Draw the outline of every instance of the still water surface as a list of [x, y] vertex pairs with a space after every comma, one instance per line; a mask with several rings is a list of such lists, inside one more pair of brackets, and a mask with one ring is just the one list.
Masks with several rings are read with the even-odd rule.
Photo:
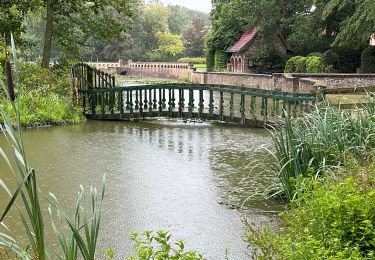
[[[80, 183], [87, 188], [91, 185], [99, 187], [103, 174], [107, 176], [107, 189], [104, 204], [98, 259], [105, 259], [103, 253], [106, 247], [113, 247], [120, 260], [129, 255], [133, 246], [128, 237], [132, 232], [147, 230], [169, 230], [175, 239], [185, 239], [187, 249], [195, 249], [206, 254], [207, 259], [224, 259], [225, 250], [229, 252], [229, 259], [246, 259], [247, 246], [241, 239], [244, 229], [240, 214], [222, 203], [229, 198], [229, 203], [240, 203], [245, 197], [264, 190], [275, 181], [274, 176], [252, 171], [250, 175], [249, 164], [254, 150], [260, 146], [269, 144], [270, 139], [266, 130], [213, 125], [206, 123], [163, 121], [143, 122], [88, 122], [83, 124], [25, 131], [24, 135], [28, 156], [32, 166], [36, 169], [42, 196], [46, 197], [49, 191], [55, 194], [67, 208], [73, 207]], [[246, 206], [251, 209], [252, 222], [267, 222], [270, 218], [263, 212], [276, 211], [282, 207], [258, 196], [254, 196], [246, 202]], [[10, 183], [4, 162], [0, 160], [0, 176]], [[247, 194], [241, 194], [241, 184], [246, 176]], [[6, 200], [1, 199], [0, 206], [4, 207]], [[0, 145], [4, 144], [4, 139], [0, 139]]]

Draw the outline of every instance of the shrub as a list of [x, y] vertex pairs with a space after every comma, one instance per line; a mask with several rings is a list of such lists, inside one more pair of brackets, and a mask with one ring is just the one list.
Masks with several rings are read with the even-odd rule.
[[[311, 176], [317, 178], [324, 175], [326, 172], [343, 164], [347, 154], [352, 154], [355, 158], [360, 159], [368, 158], [372, 153], [375, 142], [375, 129], [374, 104], [372, 100], [367, 106], [363, 107], [362, 113], [354, 117], [349, 113], [338, 108], [328, 107], [330, 106], [318, 108], [302, 117], [295, 119], [285, 118], [285, 124], [275, 129], [271, 132], [274, 145], [275, 145], [275, 151], [272, 155], [276, 158], [277, 163], [274, 167], [274, 170], [278, 176], [282, 185], [282, 190], [289, 201], [300, 194], [296, 184]], [[265, 168], [269, 168], [268, 164]]]
[[[322, 182], [307, 180], [302, 185], [304, 192], [301, 197], [292, 202], [290, 210], [281, 214], [284, 225], [280, 232], [274, 231], [269, 228], [258, 229], [251, 226], [247, 235], [248, 240], [256, 249], [257, 259], [375, 259], [375, 213], [373, 203], [375, 199], [375, 193], [374, 189], [375, 181], [374, 171], [375, 167], [374, 163], [367, 167], [355, 167], [351, 166], [337, 173], [335, 178], [329, 178]], [[348, 166], [354, 161], [348, 160]]]
[[[185, 246], [183, 241], [178, 241], [172, 244], [170, 240], [171, 236], [168, 232], [162, 231], [153, 232], [149, 231], [144, 231], [142, 239], [137, 232], [131, 236], [131, 240], [135, 243], [134, 249], [136, 256], [129, 257], [128, 260], [137, 260], [135, 259], [144, 260], [154, 259], [177, 260], [201, 260], [205, 259], [203, 255], [194, 251], [185, 251]], [[109, 257], [111, 260], [111, 254], [113, 259], [113, 252], [109, 249], [108, 251], [106, 251], [110, 253]]]
[[221, 50], [217, 50], [215, 51], [214, 62], [214, 67], [215, 71], [221, 71], [226, 69], [227, 68], [228, 58], [227, 53]]
[[309, 73], [323, 73], [327, 72], [328, 68], [327, 64], [324, 63], [323, 58], [322, 58], [318, 56], [308, 56], [306, 60], [306, 72]]
[[327, 50], [322, 56], [323, 60], [323, 62], [329, 66], [331, 71], [334, 71], [338, 69], [339, 62], [339, 58], [338, 54], [331, 50]]
[[183, 57], [185, 58], [181, 58], [177, 61], [180, 62], [184, 62], [194, 64], [205, 64], [206, 62], [206, 58], [202, 57]]
[[361, 68], [363, 73], [375, 73], [375, 46], [369, 46], [369, 47], [365, 49], [362, 53], [361, 58]]
[[287, 61], [284, 71], [286, 73], [302, 73], [306, 72], [306, 62], [307, 58], [302, 56], [296, 56], [291, 58]]

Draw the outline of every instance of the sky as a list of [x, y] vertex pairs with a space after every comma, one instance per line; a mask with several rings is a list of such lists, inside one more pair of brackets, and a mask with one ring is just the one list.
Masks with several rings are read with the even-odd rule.
[[161, 0], [161, 2], [162, 2], [166, 5], [170, 4], [171, 5], [177, 5], [184, 6], [191, 9], [201, 11], [207, 13], [209, 13], [211, 9], [212, 5], [211, 4], [211, 0]]

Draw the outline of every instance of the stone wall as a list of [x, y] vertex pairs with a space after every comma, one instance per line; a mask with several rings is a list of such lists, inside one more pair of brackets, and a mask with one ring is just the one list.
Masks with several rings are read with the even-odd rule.
[[175, 62], [176, 63], [167, 62], [169, 63], [157, 62], [131, 62], [126, 66], [124, 68], [129, 75], [134, 75], [154, 77], [172, 79], [184, 79], [188, 80], [192, 72], [192, 68], [189, 63]]
[[120, 62], [118, 63], [92, 63], [99, 69], [103, 69], [107, 72], [115, 72], [119, 74], [125, 72], [130, 75], [139, 75], [152, 77], [178, 79], [184, 79], [196, 84], [209, 84], [228, 85], [245, 86], [255, 88], [292, 92], [315, 92], [320, 89], [350, 89], [354, 92], [359, 88], [375, 86], [375, 74], [315, 74], [297, 73], [287, 74], [277, 73], [272, 75], [262, 74], [230, 73], [198, 72], [194, 71], [189, 63], [150, 62], [128, 62], [126, 63]]

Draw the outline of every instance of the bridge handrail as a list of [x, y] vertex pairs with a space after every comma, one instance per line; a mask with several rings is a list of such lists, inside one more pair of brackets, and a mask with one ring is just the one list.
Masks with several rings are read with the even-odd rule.
[[188, 84], [184, 83], [170, 83], [166, 84], [152, 84], [132, 86], [121, 87], [107, 88], [98, 88], [80, 89], [79, 92], [82, 93], [109, 93], [129, 91], [147, 90], [154, 89], [167, 89], [165, 90], [173, 89], [177, 90], [181, 89], [186, 90], [210, 90], [218, 92], [249, 95], [257, 97], [271, 98], [278, 99], [284, 99], [290, 101], [315, 101], [316, 98], [314, 94], [306, 93], [284, 92], [272, 90], [264, 90], [256, 88], [250, 88], [241, 86], [219, 85]]

